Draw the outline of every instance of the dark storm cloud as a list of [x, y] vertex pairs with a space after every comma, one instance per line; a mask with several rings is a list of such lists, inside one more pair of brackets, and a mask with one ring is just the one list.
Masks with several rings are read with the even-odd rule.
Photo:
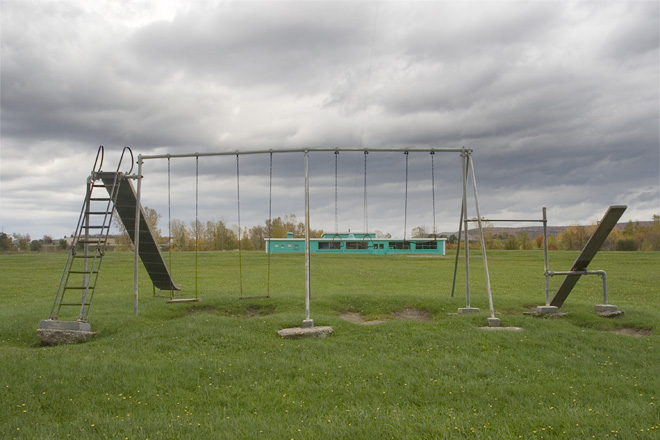
[[203, 78], [212, 77], [230, 86], [249, 87], [273, 86], [286, 89], [293, 94], [316, 93], [319, 87], [335, 81], [337, 68], [349, 67], [364, 56], [364, 47], [369, 37], [369, 22], [372, 6], [361, 2], [338, 4], [334, 2], [306, 3], [302, 2], [280, 3], [274, 8], [262, 2], [220, 4], [208, 10], [195, 10], [177, 17], [171, 22], [160, 22], [147, 26], [134, 35], [130, 43], [135, 55], [167, 75], [181, 73]]

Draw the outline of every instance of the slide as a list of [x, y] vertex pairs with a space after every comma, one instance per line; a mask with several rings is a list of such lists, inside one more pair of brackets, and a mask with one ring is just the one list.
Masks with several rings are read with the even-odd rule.
[[[179, 290], [182, 288], [174, 282], [153, 234], [147, 222], [144, 210], [140, 206], [139, 243], [139, 255], [155, 287], [162, 290]], [[136, 192], [130, 180], [125, 178], [120, 172], [116, 181], [119, 186], [115, 204], [115, 208], [131, 240], [135, 243], [135, 219], [137, 199]], [[103, 182], [109, 194], [112, 195], [113, 186], [117, 173], [111, 172], [101, 172], [97, 174]]]

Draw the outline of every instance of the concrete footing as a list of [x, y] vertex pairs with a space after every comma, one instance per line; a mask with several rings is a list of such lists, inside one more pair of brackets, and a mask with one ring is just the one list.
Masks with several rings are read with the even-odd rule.
[[283, 329], [278, 331], [278, 334], [283, 338], [287, 339], [291, 339], [313, 337], [325, 337], [333, 333], [333, 328], [329, 326], [318, 326], [316, 327], [299, 327]]
[[314, 327], [314, 321], [311, 319], [307, 319], [303, 320], [301, 327], [304, 328], [310, 328]]
[[598, 304], [600, 305], [595, 305], [595, 309], [599, 316], [609, 318], [613, 318], [621, 316], [625, 313], [618, 309], [615, 305], [603, 304]]
[[481, 309], [477, 308], [467, 307], [465, 308], [459, 308], [458, 310], [458, 314], [464, 314], [479, 313]]
[[608, 304], [598, 304], [596, 305], [595, 306], [595, 311], [599, 313], [608, 313], [617, 312], [618, 310], [617, 306]]
[[520, 327], [493, 327], [485, 326], [483, 327], [478, 327], [478, 329], [488, 331], [515, 331], [513, 332], [521, 331], [524, 329]]
[[489, 327], [499, 327], [501, 326], [501, 322], [499, 318], [494, 317], [490, 317], [486, 319]]
[[538, 306], [536, 307], [536, 311], [540, 314], [551, 314], [558, 313], [559, 308], [555, 306], [552, 306], [547, 305], [543, 306]]
[[73, 321], [41, 320], [39, 329], [37, 329], [37, 335], [43, 344], [52, 346], [56, 345], [77, 343], [89, 341], [95, 334], [91, 329], [91, 325], [85, 322]]

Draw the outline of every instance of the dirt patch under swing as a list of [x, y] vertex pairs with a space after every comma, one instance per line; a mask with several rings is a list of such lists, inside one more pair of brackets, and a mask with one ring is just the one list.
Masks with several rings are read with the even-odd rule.
[[612, 333], [638, 337], [646, 337], [652, 335], [652, 330], [647, 328], [640, 328], [631, 327], [627, 328], [622, 328], [611, 331]]
[[[431, 319], [431, 313], [425, 310], [416, 308], [405, 308], [393, 312], [387, 317], [388, 319], [401, 320], [428, 321]], [[340, 318], [352, 323], [360, 325], [374, 325], [386, 322], [387, 319], [381, 319], [365, 320], [359, 313], [353, 312], [347, 312], [340, 315]]]

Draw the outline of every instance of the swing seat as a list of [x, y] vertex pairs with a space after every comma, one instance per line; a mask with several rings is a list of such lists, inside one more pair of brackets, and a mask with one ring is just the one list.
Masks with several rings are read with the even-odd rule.
[[166, 303], [182, 303], [193, 302], [197, 302], [201, 301], [201, 298], [174, 298], [167, 300]]

